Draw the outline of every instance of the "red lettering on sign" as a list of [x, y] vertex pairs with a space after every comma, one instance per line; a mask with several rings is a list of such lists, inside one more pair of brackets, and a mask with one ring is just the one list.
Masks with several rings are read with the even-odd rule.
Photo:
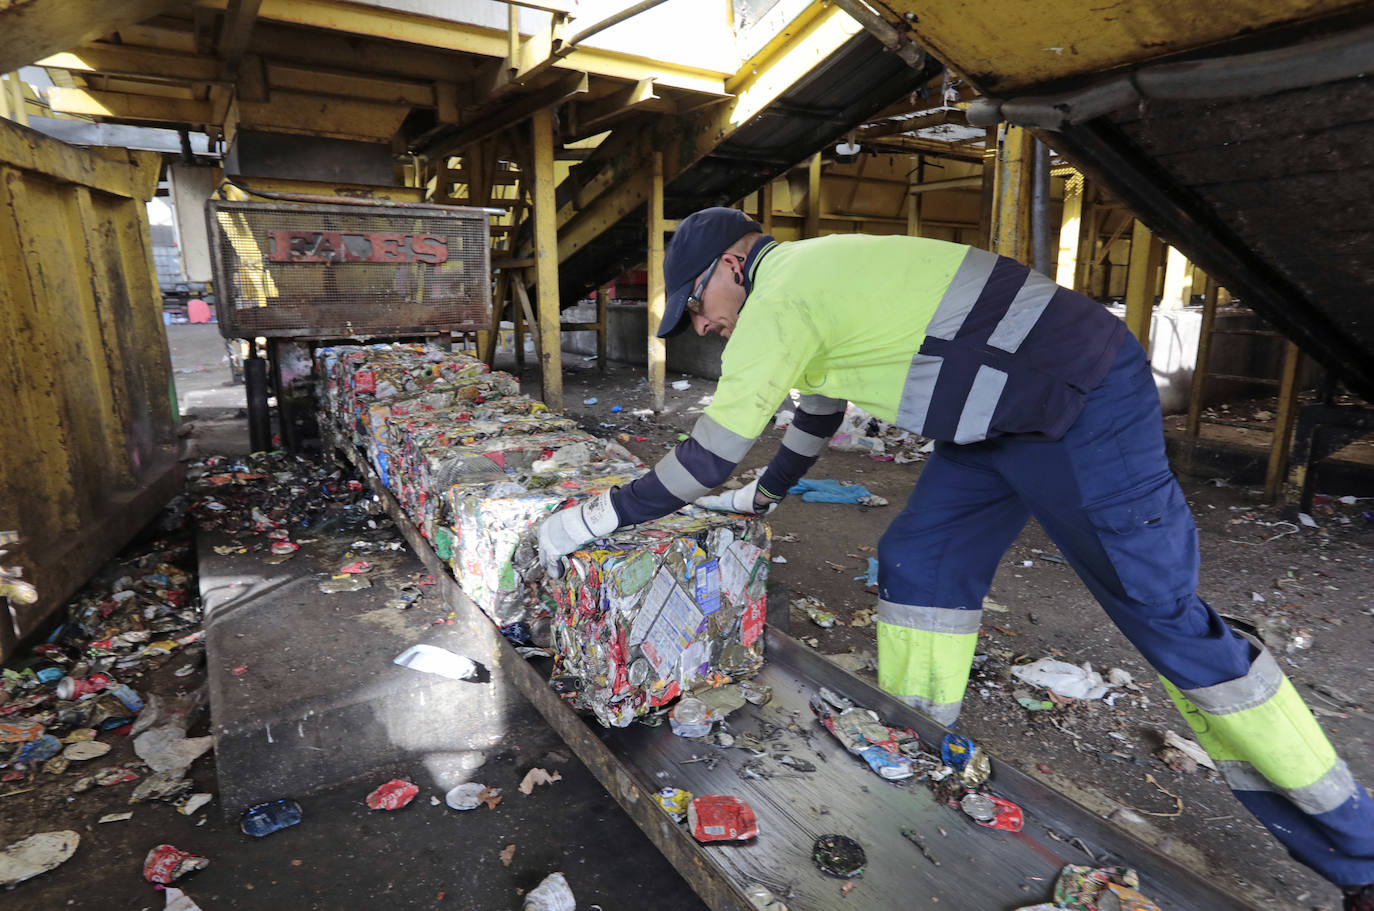
[[[421, 263], [437, 265], [449, 259], [448, 237], [429, 234], [412, 235], [389, 233], [352, 233], [329, 231], [307, 231], [269, 230], [267, 258], [272, 263], [317, 263], [334, 264], [348, 262], [398, 263]], [[367, 253], [358, 252], [365, 246]]]
[[447, 261], [449, 253], [446, 243], [446, 238], [433, 235], [413, 235], [411, 242], [413, 257], [415, 261], [437, 265]]
[[406, 239], [406, 235], [396, 234], [375, 233], [366, 235], [371, 243], [372, 254], [369, 261], [374, 262], [403, 262], [407, 261], [405, 252], [400, 249], [400, 245]]

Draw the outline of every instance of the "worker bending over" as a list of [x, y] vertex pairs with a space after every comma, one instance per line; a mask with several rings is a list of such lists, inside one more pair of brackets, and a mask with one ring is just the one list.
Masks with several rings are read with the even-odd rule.
[[[1034, 515], [1114, 622], [1161, 675], [1166, 688], [1240, 801], [1300, 860], [1347, 890], [1346, 909], [1374, 910], [1374, 802], [1345, 766], [1269, 651], [1232, 630], [1196, 593], [1200, 557], [1193, 517], [1166, 460], [1159, 400], [1146, 354], [1117, 317], [1093, 301], [1006, 257], [954, 243], [901, 236], [838, 235], [779, 244], [739, 210], [712, 207], [683, 219], [664, 257], [668, 298], [659, 337], [692, 327], [728, 338], [716, 394], [689, 436], [641, 479], [549, 516], [540, 527], [541, 560], [553, 571], [563, 556], [618, 528], [662, 517], [691, 502], [742, 513], [768, 513], [815, 462], [851, 402], [881, 419], [937, 441], [909, 501], [879, 540], [879, 686], [947, 726], [957, 719], [975, 651], [982, 604], [1002, 555]], [[705, 496], [729, 477], [794, 387], [802, 391], [800, 406], [775, 455], [757, 481], [720, 496]]]

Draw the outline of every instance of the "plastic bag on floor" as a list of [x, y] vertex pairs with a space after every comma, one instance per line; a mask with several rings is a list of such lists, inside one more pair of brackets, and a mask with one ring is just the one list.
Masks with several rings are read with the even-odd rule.
[[1082, 667], [1051, 658], [1042, 658], [1028, 665], [1012, 668], [1013, 675], [1026, 683], [1048, 689], [1060, 696], [1079, 699], [1099, 699], [1111, 689], [1111, 684], [1104, 681], [1100, 673], [1092, 670], [1091, 665], [1086, 663]]

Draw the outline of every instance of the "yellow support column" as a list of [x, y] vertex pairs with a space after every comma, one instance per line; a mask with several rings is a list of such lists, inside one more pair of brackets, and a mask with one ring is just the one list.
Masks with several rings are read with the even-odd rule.
[[762, 187], [761, 196], [761, 203], [760, 222], [763, 234], [771, 234], [773, 230], [773, 218], [774, 198], [773, 185], [771, 181]]
[[1186, 429], [1189, 437], [1196, 440], [1200, 431], [1200, 417], [1204, 404], [1205, 387], [1211, 353], [1212, 337], [1215, 321], [1219, 289], [1210, 278], [1207, 284], [1194, 369], [1190, 387], [1188, 412]]
[[1137, 219], [1133, 226], [1126, 294], [1126, 325], [1147, 352], [1149, 348], [1158, 261], [1154, 239], [1149, 230]]
[[1081, 173], [1075, 172], [1066, 181], [1065, 186], [1055, 279], [1059, 285], [1075, 289], [1080, 251], [1080, 240], [1083, 212], [1085, 181]]
[[1161, 310], [1173, 310], [1182, 309], [1190, 302], [1192, 294], [1192, 267], [1182, 252], [1175, 247], [1169, 246], [1165, 270], [1164, 285], [1160, 305]]
[[11, 118], [16, 122], [27, 127], [29, 122], [27, 111], [24, 84], [17, 70], [9, 75], [9, 87], [11, 91]]
[[808, 168], [808, 188], [804, 229], [804, 238], [810, 238], [819, 237], [821, 190], [821, 153], [816, 153], [810, 160]]
[[1268, 461], [1266, 476], [1265, 498], [1269, 502], [1275, 501], [1279, 495], [1286, 475], [1297, 408], [1297, 376], [1302, 354], [1297, 345], [1290, 341], [1286, 345], [1285, 359], [1280, 384], [1275, 425]]
[[1030, 233], [1030, 203], [1031, 199], [1034, 139], [1026, 129], [1006, 124], [998, 147], [997, 164], [997, 185], [994, 198], [991, 235], [992, 251], [1029, 265], [1031, 252]]
[[665, 278], [663, 270], [664, 242], [663, 177], [663, 158], [661, 153], [653, 156], [651, 187], [648, 201], [647, 276], [648, 337], [647, 352], [649, 381], [651, 392], [651, 408], [660, 413], [665, 407], [666, 349], [665, 340], [657, 337], [657, 329], [663, 317], [666, 304]]
[[533, 210], [539, 329], [542, 391], [545, 404], [555, 412], [563, 409], [560, 314], [558, 279], [558, 245], [557, 240], [552, 110], [544, 109], [531, 116], [535, 188]]

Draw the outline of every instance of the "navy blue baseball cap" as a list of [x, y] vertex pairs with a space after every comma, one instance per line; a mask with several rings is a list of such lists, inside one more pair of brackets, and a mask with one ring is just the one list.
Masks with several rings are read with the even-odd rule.
[[665, 253], [664, 272], [667, 295], [664, 315], [657, 332], [658, 338], [675, 335], [687, 326], [686, 302], [696, 280], [715, 259], [746, 234], [762, 231], [761, 225], [738, 209], [723, 207], [711, 207], [694, 213], [681, 220]]

